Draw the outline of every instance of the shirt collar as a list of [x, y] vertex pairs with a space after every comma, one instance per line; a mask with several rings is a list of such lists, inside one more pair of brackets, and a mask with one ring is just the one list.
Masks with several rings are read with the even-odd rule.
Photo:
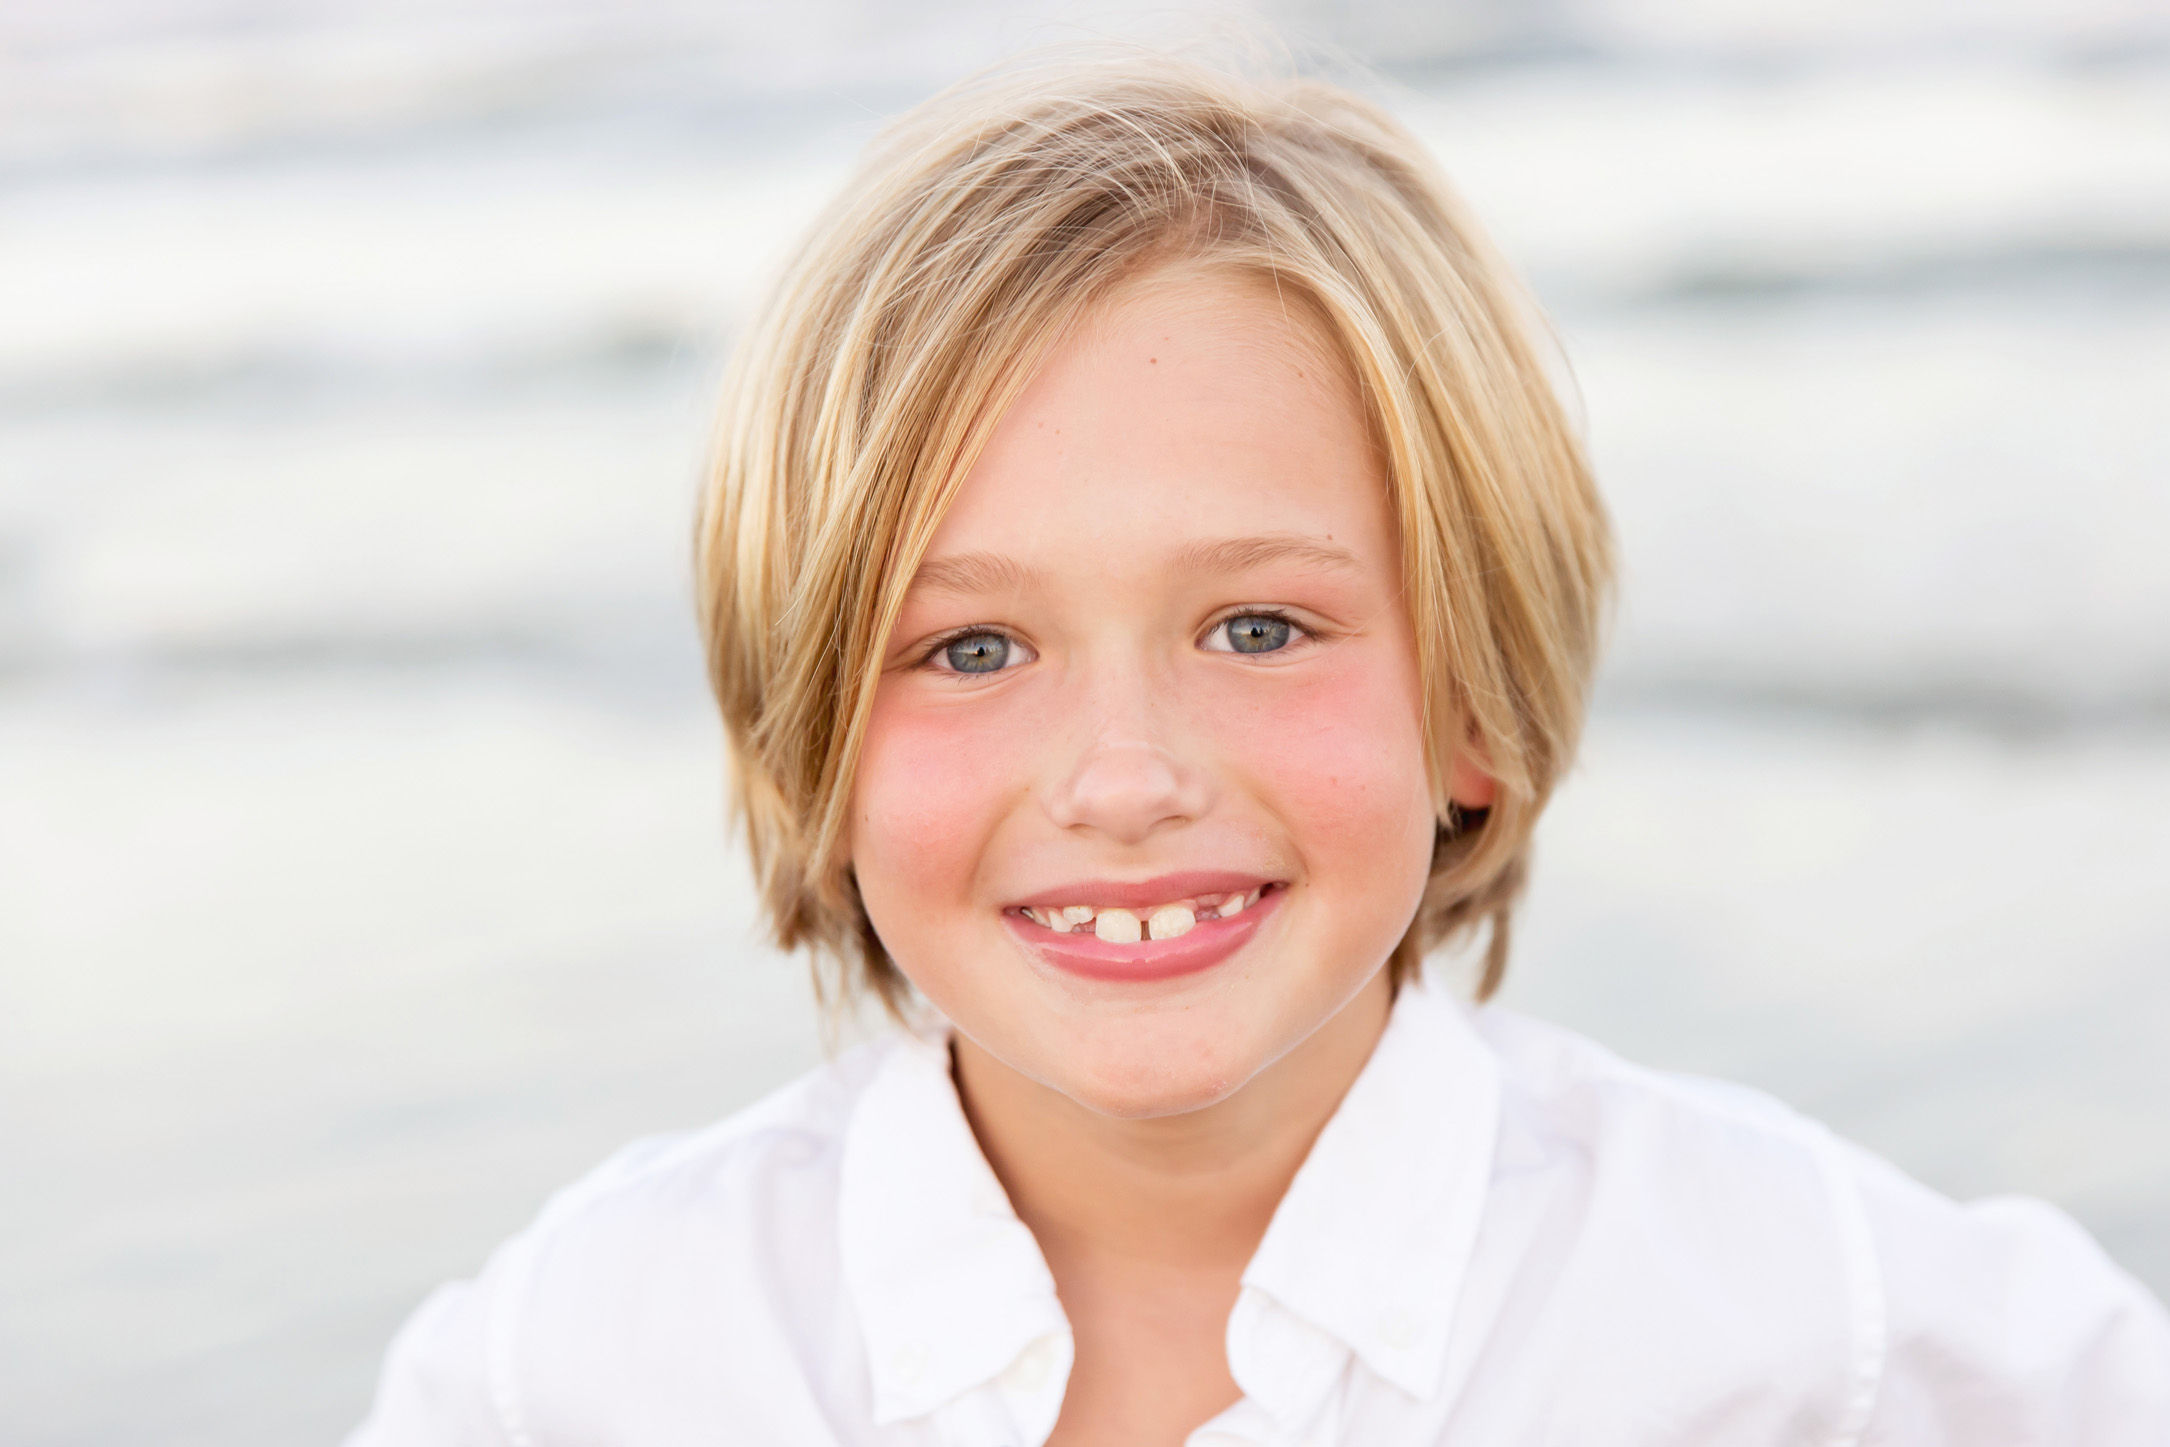
[[872, 1376], [874, 1419], [884, 1425], [923, 1415], [1002, 1372], [1033, 1340], [1068, 1330], [1047, 1267], [1030, 1230], [1017, 1218], [975, 1140], [955, 1094], [945, 1029], [897, 1037], [889, 1042], [853, 1111], [842, 1146], [838, 1205], [840, 1267], [859, 1318]]
[[[1415, 980], [1405, 982], [1375, 1051], [1314, 1143], [1246, 1270], [1228, 1341], [1231, 1370], [1245, 1394], [1284, 1422], [1310, 1418], [1351, 1350], [1378, 1376], [1421, 1400], [1439, 1391], [1458, 1296], [1485, 1202], [1500, 1098], [1496, 1068], [1460, 1002]], [[955, 1093], [945, 1028], [895, 1038], [875, 1068], [845, 1130], [839, 1193], [839, 1263], [859, 1318], [873, 1383], [875, 1420], [885, 1425], [923, 1415], [996, 1376], [1038, 1338], [1069, 1335], [1051, 1275], [1030, 1230], [1017, 1218], [975, 1139]]]
[[[1457, 1301], [1484, 1207], [1496, 1132], [1500, 1088], [1495, 1064], [1459, 1001], [1414, 979], [1403, 983], [1382, 1039], [1299, 1169], [1242, 1279], [1247, 1296], [1255, 1292], [1353, 1351], [1372, 1372], [1416, 1398], [1429, 1399], [1440, 1390]], [[1238, 1385], [1280, 1417], [1306, 1416], [1327, 1383], [1275, 1364], [1317, 1359], [1318, 1353], [1277, 1348], [1272, 1316], [1253, 1303], [1231, 1318], [1229, 1352]]]

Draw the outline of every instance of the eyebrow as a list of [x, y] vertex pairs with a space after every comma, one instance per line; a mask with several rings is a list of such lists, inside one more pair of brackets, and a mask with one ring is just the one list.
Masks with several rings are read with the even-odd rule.
[[[1224, 575], [1283, 561], [1337, 570], [1358, 571], [1362, 566], [1353, 552], [1335, 543], [1300, 534], [1273, 534], [1188, 544], [1178, 552], [1174, 566], [1182, 572]], [[1040, 573], [1004, 555], [986, 552], [971, 552], [924, 560], [911, 581], [912, 590], [973, 596], [1024, 591], [1040, 579]]]
[[1177, 566], [1188, 571], [1223, 574], [1239, 572], [1266, 564], [1286, 561], [1339, 570], [1358, 571], [1362, 566], [1354, 553], [1335, 543], [1303, 534], [1273, 534], [1186, 545], [1178, 554]]
[[975, 552], [922, 561], [911, 582], [911, 589], [966, 595], [978, 595], [1023, 591], [1039, 578], [1037, 572], [1007, 557], [995, 553]]

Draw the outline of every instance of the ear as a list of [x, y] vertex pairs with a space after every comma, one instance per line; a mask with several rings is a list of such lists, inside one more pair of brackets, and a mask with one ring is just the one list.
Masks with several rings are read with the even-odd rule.
[[1477, 740], [1472, 737], [1457, 751], [1450, 768], [1447, 791], [1450, 801], [1459, 808], [1473, 810], [1488, 808], [1494, 801], [1497, 791], [1497, 783], [1484, 752]]

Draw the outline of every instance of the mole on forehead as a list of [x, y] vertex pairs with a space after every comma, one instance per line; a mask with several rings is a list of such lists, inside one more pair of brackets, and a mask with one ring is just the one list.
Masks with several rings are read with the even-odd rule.
[[[1300, 534], [1278, 534], [1192, 542], [1179, 549], [1173, 566], [1186, 573], [1225, 574], [1282, 562], [1335, 570], [1358, 570], [1362, 563], [1352, 551], [1328, 539]], [[1040, 580], [1041, 574], [1011, 558], [984, 551], [925, 559], [912, 581], [913, 590], [975, 595], [1022, 591]]]
[[[1180, 340], [1205, 353], [1287, 362], [1302, 371], [1354, 380], [1329, 318], [1317, 300], [1302, 286], [1250, 272], [1196, 262], [1167, 266], [1134, 279], [1114, 291], [1079, 319], [1074, 338], [1102, 338], [1144, 314], [1165, 324], [1169, 331], [1158, 339], [1164, 345]], [[1198, 320], [1210, 323], [1202, 332], [1189, 326]]]

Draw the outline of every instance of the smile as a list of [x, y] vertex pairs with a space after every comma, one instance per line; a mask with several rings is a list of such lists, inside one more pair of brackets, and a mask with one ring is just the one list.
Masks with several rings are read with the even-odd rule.
[[1041, 959], [1068, 972], [1099, 980], [1146, 981], [1193, 973], [1219, 963], [1249, 941], [1288, 889], [1284, 882], [1224, 874], [1192, 874], [1133, 884], [1080, 883], [1004, 909], [1005, 919], [1015, 937]]
[[1176, 900], [1154, 906], [1142, 916], [1136, 909], [1120, 906], [1070, 905], [1044, 908], [1022, 907], [1021, 913], [1034, 923], [1061, 935], [1088, 928], [1098, 939], [1111, 943], [1138, 943], [1141, 939], [1166, 940], [1186, 935], [1201, 922], [1229, 918], [1256, 904], [1266, 884], [1255, 889]]

